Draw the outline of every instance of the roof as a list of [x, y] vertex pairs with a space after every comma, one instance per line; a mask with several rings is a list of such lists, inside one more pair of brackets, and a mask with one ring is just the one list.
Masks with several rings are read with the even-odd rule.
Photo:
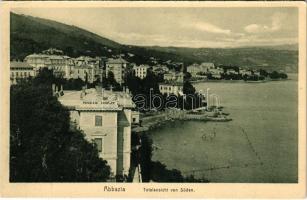
[[10, 64], [10, 68], [29, 68], [33, 69], [33, 67], [26, 62], [16, 61], [11, 61]]
[[49, 57], [48, 55], [49, 59], [64, 59], [65, 57], [64, 56], [56, 55], [49, 55]]
[[39, 54], [31, 54], [27, 56], [26, 56], [25, 60], [29, 58], [42, 58], [57, 59], [68, 59], [71, 57], [64, 55], [55, 55]]
[[213, 67], [214, 67], [214, 63], [204, 62], [200, 64], [202, 65], [200, 66]]
[[172, 82], [167, 82], [159, 83], [159, 87], [160, 85], [163, 86], [183, 86], [183, 83], [174, 81]]
[[144, 64], [137, 66], [132, 67], [135, 68], [147, 68], [147, 69], [151, 67], [148, 65], [142, 65]]
[[112, 59], [114, 58], [109, 58], [107, 62], [107, 63], [112, 64], [120, 64], [129, 63], [127, 61], [122, 58]]
[[24, 59], [33, 58], [46, 58], [50, 56], [43, 54], [31, 54], [25, 57], [27, 58]]
[[[133, 101], [131, 96], [123, 92], [117, 92], [105, 90], [103, 92], [103, 97], [99, 96], [96, 89], [92, 88], [90, 89], [86, 89], [86, 93], [81, 100], [81, 95], [82, 91], [72, 91], [64, 90], [64, 95], [59, 97], [59, 100], [63, 105], [68, 106], [72, 106], [76, 107], [77, 110], [92, 109], [97, 110], [111, 110], [118, 111], [122, 109], [123, 108], [130, 108], [134, 107]], [[96, 103], [87, 103], [85, 102], [98, 102]]]

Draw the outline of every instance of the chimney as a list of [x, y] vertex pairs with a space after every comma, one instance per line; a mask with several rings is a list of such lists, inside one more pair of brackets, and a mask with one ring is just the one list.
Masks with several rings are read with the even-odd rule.
[[129, 94], [130, 93], [128, 87], [126, 89], [126, 93]]

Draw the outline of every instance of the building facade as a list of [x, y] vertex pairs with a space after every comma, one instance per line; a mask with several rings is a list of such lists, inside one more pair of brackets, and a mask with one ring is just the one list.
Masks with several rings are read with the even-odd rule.
[[177, 95], [175, 96], [183, 95], [183, 84], [179, 83], [160, 83], [159, 86], [159, 90], [161, 93], [162, 94], [166, 94], [168, 96], [172, 94]]
[[147, 76], [148, 69], [151, 68], [147, 65], [141, 65], [139, 66], [134, 66], [133, 69], [136, 77], [140, 77], [138, 78], [143, 79]]
[[95, 80], [95, 76], [94, 69], [91, 67], [87, 65], [81, 65], [79, 66], [75, 66], [73, 72], [72, 78], [74, 79], [78, 79], [79, 78], [84, 81], [89, 83], [93, 83]]
[[121, 58], [118, 58], [116, 59], [111, 58], [107, 60], [106, 65], [106, 77], [108, 77], [110, 71], [111, 72], [112, 72], [117, 83], [121, 84], [124, 83], [124, 79], [125, 71], [127, 67], [128, 62], [125, 60]]
[[71, 78], [71, 76], [73, 68], [73, 64], [74, 64], [72, 60], [69, 56], [58, 55], [38, 54], [33, 54], [26, 56], [27, 57], [23, 60], [26, 62], [34, 68], [35, 74], [38, 74], [39, 70], [43, 69], [41, 68], [45, 68], [52, 69], [53, 71], [55, 76], [62, 76], [62, 77], [67, 79]]
[[59, 97], [59, 101], [70, 110], [71, 123], [76, 125], [76, 127], [84, 131], [87, 140], [96, 144], [100, 157], [107, 161], [108, 164], [111, 168], [111, 173], [113, 176], [118, 175], [128, 175], [130, 167], [131, 139], [132, 109], [135, 107], [131, 97], [128, 93], [122, 92], [105, 91], [98, 87], [99, 88], [85, 89], [81, 91], [64, 91], [64, 95]]
[[206, 72], [204, 71], [203, 71], [199, 65], [198, 64], [194, 64], [192, 65], [191, 65], [187, 67], [187, 72], [190, 73], [192, 77], [198, 76], [196, 75], [201, 72]]
[[11, 61], [10, 64], [10, 83], [13, 84], [17, 84], [17, 81], [20, 79], [22, 79], [35, 76], [35, 74], [34, 70], [32, 66], [25, 62], [17, 61]]
[[77, 79], [79, 78], [90, 83], [92, 83], [97, 80], [102, 80], [102, 75], [103, 69], [102, 71], [101, 61], [98, 57], [94, 58], [86, 56], [81, 56], [79, 57], [74, 59], [74, 67], [73, 74], [72, 78]]

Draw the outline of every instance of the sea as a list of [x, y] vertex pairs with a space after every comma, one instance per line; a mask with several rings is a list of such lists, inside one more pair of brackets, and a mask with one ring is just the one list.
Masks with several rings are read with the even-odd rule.
[[148, 133], [151, 137], [156, 147], [153, 152], [153, 160], [158, 161], [166, 165], [168, 169], [177, 169], [181, 171], [184, 176], [193, 175], [197, 178], [203, 178], [215, 183], [296, 183], [298, 180], [298, 83], [297, 74], [291, 74], [288, 81], [273, 81], [262, 83], [228, 82], [206, 82], [194, 84], [195, 89], [205, 91], [209, 88], [209, 94], [214, 94], [219, 96], [220, 100], [220, 105], [223, 106], [223, 112], [228, 113], [232, 121], [226, 122], [175, 121], [169, 123], [161, 128], [152, 130]]

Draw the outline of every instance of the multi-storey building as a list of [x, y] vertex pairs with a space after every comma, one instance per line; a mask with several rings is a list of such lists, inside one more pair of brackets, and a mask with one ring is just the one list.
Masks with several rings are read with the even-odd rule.
[[198, 75], [198, 73], [202, 72], [206, 72], [204, 71], [203, 71], [201, 67], [197, 64], [195, 63], [187, 67], [187, 72], [191, 74], [192, 77], [194, 77]]
[[206, 62], [204, 62], [200, 64], [201, 70], [203, 71], [207, 71], [207, 72], [211, 70], [216, 68], [217, 67], [213, 64], [215, 63]]
[[161, 93], [162, 94], [170, 95], [173, 94], [177, 96], [179, 95], [183, 95], [183, 84], [181, 83], [171, 82], [169, 83], [160, 83], [159, 86], [159, 90]]
[[84, 81], [89, 83], [93, 83], [96, 79], [95, 75], [94, 68], [88, 65], [84, 64], [80, 65], [78, 65], [74, 67], [72, 78], [74, 79], [78, 79], [79, 78]]
[[29, 77], [33, 77], [35, 74], [32, 66], [25, 62], [15, 61], [11, 61], [10, 64], [10, 83], [12, 84], [16, 84], [19, 79], [27, 78]]
[[135, 106], [130, 95], [125, 92], [120, 92], [106, 91], [98, 87], [95, 89], [84, 89], [81, 91], [63, 91], [63, 95], [58, 98], [60, 102], [70, 110], [70, 116], [72, 124], [84, 131], [86, 139], [96, 144], [99, 152], [99, 156], [105, 160], [111, 168], [111, 173], [114, 175], [128, 175], [130, 166], [131, 142], [131, 134], [132, 110]]
[[103, 70], [101, 64], [101, 59], [97, 57], [95, 58], [90, 57], [86, 56], [81, 56], [79, 57], [74, 59], [74, 63], [75, 63], [74, 67], [73, 78], [75, 79], [80, 78], [84, 81], [86, 81], [86, 80], [91, 83], [92, 83], [97, 80], [102, 80], [102, 75]]
[[128, 62], [125, 60], [121, 58], [117, 58], [117, 59], [110, 58], [106, 63], [106, 75], [108, 78], [109, 72], [112, 72], [114, 75], [115, 80], [120, 84], [122, 84], [124, 81], [125, 70], [126, 70]]
[[51, 69], [53, 70], [55, 75], [57, 76], [61, 76], [67, 79], [69, 79], [73, 69], [73, 63], [70, 57], [69, 56], [61, 55], [38, 54], [32, 54], [27, 56], [24, 60], [26, 62], [33, 67], [34, 67], [35, 73], [36, 74], [38, 73], [40, 69], [45, 68]]
[[134, 66], [133, 69], [136, 77], [140, 77], [138, 78], [143, 79], [147, 76], [148, 69], [151, 68], [147, 65], [141, 65], [139, 66]]
[[27, 56], [26, 56], [24, 60], [26, 62], [33, 67], [36, 72], [37, 72], [42, 68], [48, 67], [51, 63], [50, 58], [49, 60], [49, 55], [41, 54], [31, 54]]

